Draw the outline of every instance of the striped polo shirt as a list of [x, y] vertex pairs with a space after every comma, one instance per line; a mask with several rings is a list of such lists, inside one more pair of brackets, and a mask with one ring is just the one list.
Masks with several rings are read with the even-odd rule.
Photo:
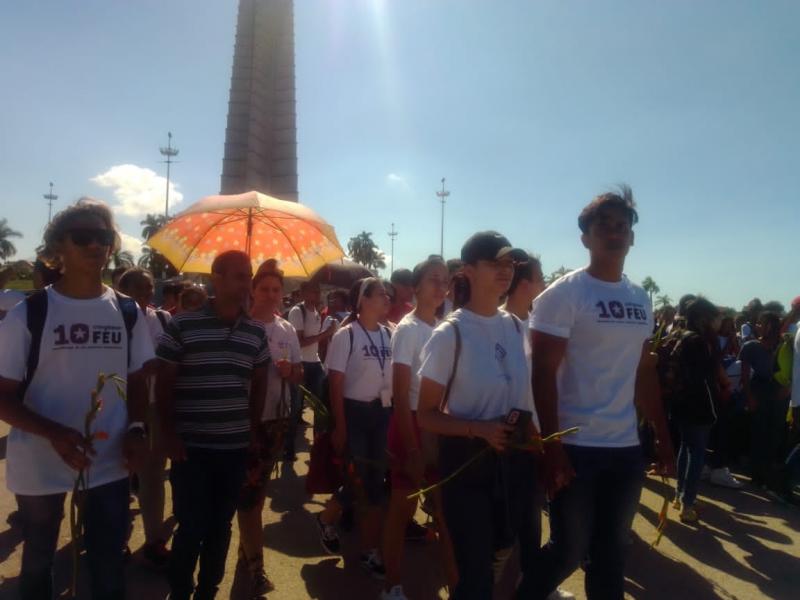
[[179, 366], [173, 393], [174, 403], [174, 416], [176, 429], [186, 446], [210, 449], [236, 449], [248, 447], [250, 439], [249, 391], [253, 369], [267, 364], [269, 357], [266, 330], [261, 323], [250, 318], [243, 313], [233, 325], [227, 324], [219, 319], [209, 303], [201, 311], [184, 313], [174, 316], [161, 337], [156, 353], [159, 358]]

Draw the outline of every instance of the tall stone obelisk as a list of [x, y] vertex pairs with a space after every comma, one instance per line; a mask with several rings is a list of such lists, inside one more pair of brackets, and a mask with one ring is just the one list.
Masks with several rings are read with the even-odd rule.
[[296, 140], [294, 37], [293, 0], [240, 0], [230, 92], [221, 185], [221, 194], [231, 194], [255, 190], [286, 200], [298, 201]]

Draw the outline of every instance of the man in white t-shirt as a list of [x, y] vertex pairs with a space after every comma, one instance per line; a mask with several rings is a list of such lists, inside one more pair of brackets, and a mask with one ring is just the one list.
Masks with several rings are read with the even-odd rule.
[[572, 427], [580, 429], [562, 442], [546, 445], [543, 467], [550, 503], [551, 537], [535, 570], [532, 598], [545, 598], [588, 557], [586, 569], [587, 598], [623, 599], [625, 545], [641, 494], [645, 466], [637, 429], [635, 398], [644, 418], [655, 427], [659, 470], [664, 474], [674, 473], [674, 456], [658, 393], [654, 356], [647, 342], [653, 329], [652, 307], [646, 292], [623, 275], [624, 261], [634, 238], [632, 227], [638, 219], [630, 189], [624, 186], [620, 192], [600, 195], [583, 210], [578, 220], [584, 246], [590, 251], [590, 266], [569, 273], [553, 284], [534, 301], [531, 323], [534, 357], [534, 396], [543, 436]]
[[[291, 308], [287, 316], [287, 320], [296, 330], [300, 345], [303, 370], [303, 385], [318, 398], [322, 397], [323, 391], [322, 387], [325, 374], [318, 352], [319, 342], [328, 340], [336, 331], [336, 326], [323, 330], [321, 317], [318, 311], [318, 306], [320, 302], [320, 290], [319, 285], [313, 282], [303, 282], [300, 288], [301, 302]], [[292, 396], [292, 411], [289, 429], [286, 436], [286, 447], [284, 459], [291, 461], [295, 459], [295, 446], [296, 428], [302, 418], [302, 396], [295, 392]]]
[[[155, 357], [145, 322], [134, 302], [103, 285], [101, 274], [113, 248], [120, 243], [109, 208], [101, 203], [85, 199], [56, 215], [44, 233], [45, 252], [59, 261], [64, 271], [61, 280], [14, 308], [0, 326], [0, 418], [12, 425], [7, 448], [7, 486], [16, 495], [23, 528], [23, 550], [20, 584], [22, 598], [52, 598], [53, 588], [53, 566], [66, 493], [72, 490], [81, 470], [88, 490], [84, 500], [84, 539], [93, 598], [122, 598], [124, 594], [124, 547], [129, 521], [129, 469], [138, 467], [146, 446], [144, 365]], [[102, 407], [87, 426], [85, 422], [100, 375], [127, 378], [127, 393], [108, 380], [102, 390]]]

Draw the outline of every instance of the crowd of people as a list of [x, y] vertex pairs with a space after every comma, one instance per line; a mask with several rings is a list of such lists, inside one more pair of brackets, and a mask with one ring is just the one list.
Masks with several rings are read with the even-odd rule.
[[[704, 474], [719, 486], [742, 487], [730, 468], [749, 473], [752, 483], [785, 503], [797, 481], [800, 334], [795, 334], [800, 298], [787, 316], [755, 309], [735, 319], [701, 296], [684, 296], [676, 310], [654, 311], [647, 293], [623, 274], [638, 215], [629, 187], [594, 198], [578, 216], [581, 243], [588, 251], [588, 264], [546, 285], [539, 260], [495, 231], [477, 232], [464, 243], [458, 260], [431, 255], [412, 270], [400, 269], [387, 281], [371, 276], [328, 294], [323, 307], [320, 287], [307, 281], [288, 304], [283, 273], [274, 259], [253, 270], [250, 257], [238, 251], [223, 252], [214, 259], [208, 287], [179, 279], [164, 282], [156, 309], [154, 276], [142, 268], [119, 269], [105, 286], [102, 273], [120, 240], [109, 208], [87, 198], [57, 214], [45, 231], [33, 295], [2, 295], [0, 334], [0, 419], [12, 425], [7, 444], [7, 483], [19, 506], [13, 520], [24, 537], [19, 589], [24, 600], [53, 599], [53, 566], [65, 501], [79, 473], [85, 474], [83, 539], [93, 600], [125, 597], [125, 557], [131, 533], [130, 494], [138, 496], [145, 539], [143, 558], [167, 574], [171, 600], [212, 600], [224, 576], [234, 516], [239, 528], [238, 562], [249, 575], [249, 593], [256, 599], [274, 591], [264, 559], [263, 509], [275, 464], [294, 462], [306, 414], [315, 417], [307, 490], [329, 495], [323, 510], [314, 516], [325, 553], [341, 554], [340, 529], [357, 526], [361, 567], [384, 583], [380, 598], [403, 600], [403, 583], [414, 576], [402, 569], [406, 540], [421, 535], [414, 517], [420, 504], [429, 515], [451, 599], [488, 599], [516, 546], [520, 565], [514, 598], [541, 600], [574, 597], [561, 583], [582, 565], [589, 599], [623, 599], [626, 549], [647, 472], [677, 478], [675, 504], [687, 525], [703, 518], [696, 496]], [[86, 414], [98, 378], [125, 377], [126, 385], [105, 387], [99, 412]], [[171, 486], [174, 535], [165, 524], [166, 477]], [[541, 518], [547, 510], [550, 540], [541, 540]]]

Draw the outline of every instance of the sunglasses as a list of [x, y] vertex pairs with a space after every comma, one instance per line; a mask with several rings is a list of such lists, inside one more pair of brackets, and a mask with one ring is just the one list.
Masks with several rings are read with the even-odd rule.
[[89, 246], [94, 241], [99, 245], [109, 247], [113, 245], [116, 235], [113, 230], [94, 228], [74, 228], [66, 232], [73, 244], [83, 247]]

